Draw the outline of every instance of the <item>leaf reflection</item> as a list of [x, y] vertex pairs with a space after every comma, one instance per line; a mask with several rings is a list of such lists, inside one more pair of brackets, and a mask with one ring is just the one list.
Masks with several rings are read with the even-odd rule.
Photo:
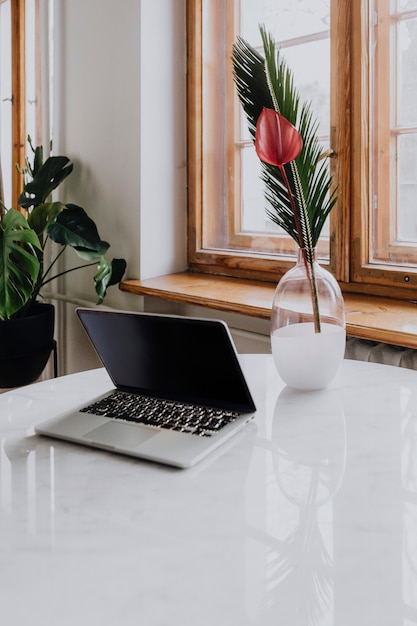
[[346, 436], [344, 416], [342, 406], [336, 394], [329, 390], [303, 394], [285, 387], [275, 406], [273, 429], [273, 464], [275, 477], [282, 493], [298, 509], [298, 523], [282, 542], [278, 542], [269, 554], [267, 606], [278, 605], [289, 623], [299, 625], [322, 626], [325, 615], [332, 603], [333, 591], [333, 562], [329, 537], [324, 540], [318, 517], [318, 509], [324, 505], [331, 507], [343, 479], [346, 460]]

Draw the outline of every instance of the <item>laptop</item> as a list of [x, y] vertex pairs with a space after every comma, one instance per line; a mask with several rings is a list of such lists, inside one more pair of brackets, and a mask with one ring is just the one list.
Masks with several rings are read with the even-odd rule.
[[191, 467], [212, 452], [253, 419], [256, 408], [238, 360], [237, 353], [227, 325], [221, 320], [182, 317], [171, 315], [114, 311], [95, 309], [79, 308], [76, 312], [114, 385], [114, 389], [76, 409], [39, 424], [34, 431], [40, 434], [183, 468]]

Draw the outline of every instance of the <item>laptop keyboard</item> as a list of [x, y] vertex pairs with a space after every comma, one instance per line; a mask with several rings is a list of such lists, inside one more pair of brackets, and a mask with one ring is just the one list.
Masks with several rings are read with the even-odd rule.
[[84, 412], [120, 420], [139, 423], [154, 427], [163, 428], [208, 437], [217, 433], [227, 424], [233, 421], [239, 416], [237, 412], [193, 405], [154, 398], [123, 392], [115, 391], [110, 395], [80, 410]]

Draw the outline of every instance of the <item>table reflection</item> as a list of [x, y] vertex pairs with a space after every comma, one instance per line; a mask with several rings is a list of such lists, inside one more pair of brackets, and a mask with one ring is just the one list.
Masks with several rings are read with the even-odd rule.
[[1, 509], [0, 526], [3, 530], [0, 535], [5, 537], [4, 531], [8, 527], [13, 527], [13, 533], [9, 533], [9, 538], [21, 532], [28, 537], [37, 535], [40, 530], [48, 546], [52, 547], [54, 539], [55, 464], [54, 459], [54, 447], [33, 437], [21, 434], [10, 434], [0, 439], [0, 503]]
[[417, 391], [410, 395], [406, 394], [404, 399], [406, 408], [402, 426], [402, 465], [401, 469], [403, 498], [403, 531], [402, 570], [403, 582], [402, 589], [405, 612], [410, 624], [417, 624], [417, 416], [415, 411], [413, 410], [417, 403]]
[[[332, 502], [342, 483], [346, 461], [346, 428], [342, 404], [337, 394], [332, 391], [298, 392], [285, 387], [277, 399], [273, 413], [270, 440], [266, 442], [265, 471], [267, 476], [265, 498], [267, 527], [263, 536], [257, 532], [257, 537], [263, 544], [266, 577], [265, 582], [265, 593], [261, 594], [258, 601], [263, 605], [265, 623], [276, 623], [274, 616], [280, 615], [286, 624], [332, 624], [333, 572]], [[256, 520], [252, 520], [251, 527], [256, 526]]]
[[[247, 543], [247, 585], [249, 590], [248, 611], [253, 617], [261, 611], [263, 624], [293, 624], [309, 626], [394, 625], [410, 626], [417, 623], [417, 413], [417, 390], [410, 393], [396, 383], [386, 389], [369, 387], [365, 404], [363, 392], [356, 397], [352, 390], [329, 389], [318, 392], [302, 393], [284, 388], [277, 399], [263, 438], [259, 440], [253, 459], [248, 486], [247, 517], [250, 537]], [[380, 408], [381, 402], [387, 404], [383, 412]]]

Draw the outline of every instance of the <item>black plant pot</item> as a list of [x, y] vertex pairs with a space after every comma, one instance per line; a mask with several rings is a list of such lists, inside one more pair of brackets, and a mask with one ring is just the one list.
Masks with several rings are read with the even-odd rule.
[[26, 316], [5, 321], [0, 321], [0, 387], [5, 388], [22, 386], [33, 382], [39, 378], [47, 363], [51, 352], [54, 348], [54, 332], [55, 310], [52, 304], [34, 302]]

